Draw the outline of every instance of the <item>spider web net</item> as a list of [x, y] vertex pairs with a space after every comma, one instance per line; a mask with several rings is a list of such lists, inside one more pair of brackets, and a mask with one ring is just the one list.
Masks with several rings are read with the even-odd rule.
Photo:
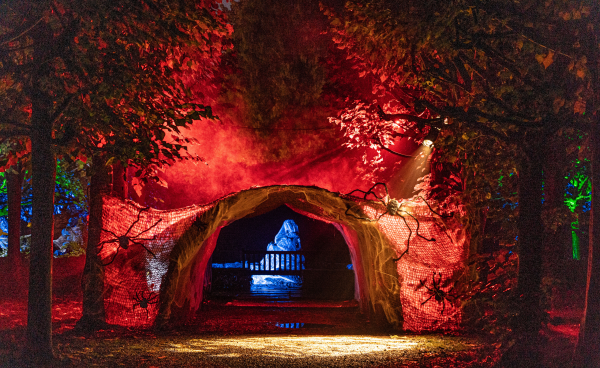
[[[106, 319], [108, 323], [130, 326], [152, 325], [158, 311], [158, 296], [161, 283], [169, 264], [169, 255], [178, 239], [189, 227], [196, 216], [211, 208], [212, 204], [201, 206], [194, 206], [168, 211], [146, 209], [131, 201], [123, 201], [114, 197], [105, 197], [104, 201], [101, 240], [101, 250], [99, 255], [105, 265], [104, 270], [104, 294]], [[128, 249], [119, 249], [117, 236], [129, 236], [135, 243], [129, 242]], [[145, 309], [140, 304], [143, 298], [150, 299]], [[153, 255], [140, 244], [142, 244], [151, 251]]]
[[[432, 212], [423, 200], [404, 202], [402, 208], [417, 219], [404, 215], [405, 222], [400, 216], [384, 215], [378, 222], [379, 227], [389, 240], [398, 257], [402, 256], [397, 263], [397, 271], [400, 278], [400, 298], [403, 310], [404, 320], [403, 326], [405, 330], [417, 331], [448, 330], [457, 329], [462, 318], [460, 306], [460, 299], [454, 290], [459, 291], [460, 285], [453, 285], [464, 273], [469, 250], [465, 232], [458, 224], [451, 221], [446, 222]], [[440, 296], [436, 301], [435, 290], [441, 290]], [[365, 208], [366, 214], [374, 210], [371, 208]], [[419, 234], [431, 240], [427, 240], [417, 235], [417, 225]]]
[[[319, 220], [335, 224], [345, 237], [353, 261], [361, 309], [382, 313], [389, 322], [398, 327], [412, 331], [452, 330], [458, 328], [461, 321], [460, 299], [455, 293], [461, 286], [454, 283], [465, 271], [469, 248], [466, 231], [457, 224], [434, 214], [423, 200], [403, 201], [400, 213], [380, 216], [385, 210], [383, 204], [333, 193], [314, 187], [279, 186], [253, 189], [230, 195], [209, 204], [164, 211], [144, 208], [132, 202], [112, 197], [104, 197], [100, 254], [104, 266], [104, 302], [107, 322], [127, 326], [152, 326], [159, 313], [160, 297], [168, 298], [173, 307], [190, 309], [194, 313], [201, 303], [205, 268], [214, 249], [220, 228], [242, 217], [266, 212], [284, 203], [296, 211]], [[170, 263], [178, 269], [177, 273], [165, 284]], [[127, 236], [128, 244], [127, 249], [120, 248], [118, 238]], [[365, 216], [378, 221], [366, 221], [357, 217]], [[162, 292], [160, 287], [169, 288], [170, 292]], [[199, 222], [203, 228], [194, 228]]]

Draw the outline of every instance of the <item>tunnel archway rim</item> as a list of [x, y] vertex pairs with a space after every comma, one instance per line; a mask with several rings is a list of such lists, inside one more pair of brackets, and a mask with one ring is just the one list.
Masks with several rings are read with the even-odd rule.
[[[256, 187], [228, 195], [216, 201], [210, 209], [198, 216], [190, 227], [177, 242], [171, 252], [169, 266], [160, 290], [160, 304], [155, 323], [156, 328], [186, 321], [199, 308], [202, 297], [202, 290], [197, 286], [203, 283], [204, 272], [216, 244], [220, 229], [248, 215], [256, 216], [285, 204], [296, 212], [340, 227], [350, 252], [356, 276], [356, 283], [361, 311], [368, 314], [381, 314], [372, 299], [370, 288], [377, 276], [369, 265], [364, 264], [364, 250], [370, 244], [365, 244], [362, 234], [366, 230], [380, 232], [372, 223], [358, 220], [355, 216], [347, 216], [347, 209], [357, 205], [357, 198], [329, 191], [325, 189], [313, 186], [285, 185], [275, 185], [264, 187]], [[386, 320], [392, 324], [401, 320], [401, 306], [399, 300], [399, 282], [395, 268], [387, 270], [396, 275], [391, 292], [386, 295], [387, 302], [395, 306], [397, 316], [390, 318], [389, 311], [378, 319]], [[388, 243], [379, 245], [394, 254]], [[375, 237], [385, 243], [385, 236]]]

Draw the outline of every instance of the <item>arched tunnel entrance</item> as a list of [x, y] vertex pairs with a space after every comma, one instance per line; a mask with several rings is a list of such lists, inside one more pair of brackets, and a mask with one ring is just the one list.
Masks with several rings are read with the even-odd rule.
[[[101, 238], [98, 255], [100, 267], [90, 267], [84, 276], [87, 280], [101, 280], [103, 289], [85, 287], [84, 296], [93, 307], [84, 307], [84, 315], [101, 314], [106, 322], [120, 325], [165, 327], [194, 318], [205, 300], [205, 291], [210, 279], [206, 277], [218, 252], [217, 245], [221, 232], [225, 233], [247, 219], [257, 218], [281, 208], [336, 228], [344, 239], [344, 248], [349, 254], [354, 280], [354, 295], [360, 309], [371, 320], [386, 321], [393, 326], [418, 331], [457, 328], [461, 318], [460, 300], [432, 298], [436, 288], [448, 292], [456, 286], [465, 273], [469, 252], [468, 231], [453, 219], [443, 219], [423, 200], [404, 201], [394, 214], [387, 213], [385, 203], [330, 192], [321, 188], [301, 186], [271, 186], [251, 189], [229, 195], [212, 203], [165, 211], [144, 208], [132, 202], [105, 196]], [[279, 221], [260, 243], [262, 247], [282, 227]], [[122, 239], [129, 240], [125, 247], [121, 247]]]
[[160, 289], [160, 301], [155, 324], [159, 326], [190, 320], [201, 306], [207, 281], [205, 277], [221, 231], [225, 227], [245, 217], [255, 217], [270, 212], [284, 205], [305, 216], [334, 225], [343, 236], [348, 247], [355, 276], [355, 293], [362, 312], [396, 325], [400, 323], [402, 312], [399, 295], [399, 286], [396, 265], [392, 260], [396, 254], [376, 224], [364, 221], [356, 217], [347, 215], [348, 209], [357, 210], [356, 202], [320, 188], [295, 186], [273, 186], [252, 189], [232, 195], [217, 202], [210, 208], [197, 217], [194, 222], [176, 243], [169, 257], [169, 266]]
[[292, 301], [324, 300], [329, 301], [346, 301], [355, 299], [355, 277], [351, 258], [348, 247], [341, 233], [331, 224], [308, 217], [294, 211], [286, 206], [281, 206], [269, 212], [258, 216], [242, 218], [221, 229], [214, 252], [206, 268], [204, 296], [205, 300]]

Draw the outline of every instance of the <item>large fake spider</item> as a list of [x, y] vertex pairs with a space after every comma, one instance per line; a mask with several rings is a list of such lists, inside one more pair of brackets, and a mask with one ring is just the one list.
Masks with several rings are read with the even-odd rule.
[[147, 316], [148, 320], [149, 316], [148, 308], [150, 304], [154, 304], [158, 303], [158, 295], [153, 293], [154, 292], [148, 292], [148, 296], [145, 296], [145, 291], [141, 291], [141, 294], [136, 291], [135, 295], [133, 298], [135, 302], [133, 306], [133, 310], [135, 311], [135, 308], [139, 306], [141, 308], [145, 309]]
[[109, 233], [115, 238], [106, 240], [98, 244], [98, 253], [101, 252], [105, 244], [113, 244], [117, 242], [118, 246], [115, 253], [110, 262], [102, 265], [107, 266], [114, 262], [121, 248], [127, 250], [130, 244], [130, 243], [140, 245], [156, 259], [156, 255], [142, 242], [145, 241], [156, 240], [156, 235], [151, 238], [142, 238], [141, 236], [149, 231], [162, 221], [162, 219], [159, 220], [147, 229], [142, 231], [136, 235], [130, 235], [129, 233], [137, 222], [138, 224], [142, 212], [148, 210], [149, 207], [141, 209], [138, 213], [137, 218], [130, 226], [124, 235], [117, 235], [112, 231], [102, 228], [101, 230]]
[[[366, 200], [369, 195], [374, 196], [385, 208], [384, 212], [375, 219], [371, 219], [367, 217], [357, 216], [348, 211], [355, 207], [349, 207], [346, 209], [345, 214], [358, 219], [372, 222], [379, 221], [384, 215], [389, 214], [392, 216], [399, 216], [403, 220], [409, 231], [407, 246], [405, 251], [397, 258], [393, 258], [393, 261], [397, 262], [409, 251], [410, 241], [413, 232], [408, 223], [403, 215], [404, 214], [409, 216], [416, 221], [416, 236], [420, 237], [428, 241], [435, 241], [435, 238], [427, 238], [419, 233], [420, 223], [417, 218], [410, 213], [402, 209], [402, 202], [390, 197], [386, 183], [377, 182], [366, 192], [359, 189], [354, 190], [347, 195], [351, 195], [356, 192], [363, 193], [363, 199]], [[380, 198], [373, 190], [378, 186], [383, 186], [385, 190], [386, 195]], [[427, 204], [430, 209], [429, 204]]]
[[[375, 219], [371, 219], [367, 217], [362, 217], [356, 216], [348, 212], [351, 208], [346, 208], [346, 214], [361, 220], [370, 221], [374, 222], [382, 218], [385, 214], [389, 214], [393, 216], [397, 214], [400, 209], [401, 205], [401, 201], [394, 199], [389, 196], [389, 192], [386, 183], [377, 182], [366, 192], [359, 189], [356, 189], [346, 195], [353, 195], [353, 193], [358, 192], [363, 193], [363, 198], [365, 201], [370, 194], [375, 197], [377, 201], [381, 202], [385, 208], [385, 210], [380, 216]], [[375, 188], [380, 185], [384, 187], [386, 194], [384, 197], [379, 197], [374, 191]]]
[[431, 288], [426, 285], [426, 280], [420, 280], [420, 285], [415, 290], [425, 287], [428, 291], [430, 295], [425, 301], [420, 304], [423, 305], [433, 298], [437, 302], [442, 304], [442, 309], [441, 314], [443, 315], [445, 308], [445, 301], [453, 302], [456, 299], [448, 294], [455, 288], [451, 287], [447, 292], [441, 289], [442, 280], [442, 276], [441, 272], [438, 272], [438, 278], [436, 282], [436, 272], [433, 272]]

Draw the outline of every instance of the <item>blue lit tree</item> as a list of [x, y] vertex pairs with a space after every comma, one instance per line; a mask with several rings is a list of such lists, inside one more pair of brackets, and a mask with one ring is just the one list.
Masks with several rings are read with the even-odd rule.
[[[87, 187], [89, 180], [85, 170], [87, 165], [80, 161], [72, 162], [68, 162], [60, 159], [57, 164], [55, 187], [54, 214], [65, 214], [70, 217], [79, 218], [85, 218], [87, 215]], [[0, 173], [0, 217], [9, 217], [9, 195], [10, 185], [9, 183], [11, 175], [20, 176], [15, 182], [15, 186], [20, 187], [20, 214], [18, 219], [30, 224], [32, 212], [32, 199], [31, 176], [28, 170], [23, 169], [19, 174], [16, 170], [7, 171]]]
[[149, 167], [166, 165], [176, 160], [197, 158], [187, 153], [186, 146], [191, 140], [180, 137], [180, 129], [204, 118], [212, 118], [211, 110], [196, 102], [182, 79], [189, 76], [207, 72], [221, 56], [221, 40], [228, 32], [213, 2], [170, 1], [168, 5], [156, 0], [130, 1], [50, 1], [10, 0], [0, 2], [1, 25], [0, 38], [0, 144], [9, 143], [19, 139], [29, 142], [28, 148], [0, 151], [0, 172], [14, 165], [23, 154], [31, 151], [32, 193], [32, 226], [26, 356], [37, 362], [52, 360], [51, 307], [51, 251], [57, 158], [70, 157], [73, 161], [90, 159], [100, 167], [112, 159], [135, 163], [143, 171]]

